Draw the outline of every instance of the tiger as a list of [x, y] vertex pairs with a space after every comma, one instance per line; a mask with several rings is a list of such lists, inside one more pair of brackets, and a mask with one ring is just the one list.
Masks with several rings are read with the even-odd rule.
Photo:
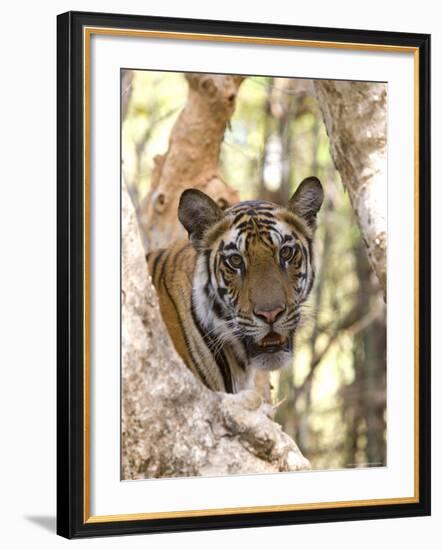
[[181, 194], [178, 209], [178, 218], [188, 234], [188, 239], [175, 242], [167, 248], [153, 251], [146, 256], [152, 282], [157, 292], [161, 314], [177, 352], [190, 370], [210, 389], [218, 392], [235, 393], [254, 388], [255, 375], [259, 372], [285, 368], [293, 363], [296, 332], [301, 320], [302, 306], [311, 292], [315, 277], [314, 256], [314, 236], [317, 224], [317, 214], [322, 204], [324, 195], [322, 185], [316, 177], [308, 177], [302, 181], [285, 207], [266, 200], [245, 200], [223, 210], [208, 195], [196, 189], [187, 189]]

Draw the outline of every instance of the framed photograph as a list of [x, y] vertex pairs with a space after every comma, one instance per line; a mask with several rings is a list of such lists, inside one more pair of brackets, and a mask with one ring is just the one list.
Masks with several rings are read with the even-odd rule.
[[57, 533], [67, 538], [430, 515], [430, 35], [73, 12], [58, 15], [58, 171], [58, 428]]

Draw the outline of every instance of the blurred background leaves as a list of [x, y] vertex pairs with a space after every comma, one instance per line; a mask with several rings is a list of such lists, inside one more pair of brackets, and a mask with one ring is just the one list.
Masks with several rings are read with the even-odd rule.
[[[320, 214], [316, 241], [317, 277], [314, 289], [305, 309], [305, 321], [297, 336], [295, 358], [292, 369], [272, 373], [273, 401], [278, 404], [276, 419], [287, 433], [294, 438], [314, 469], [344, 468], [386, 465], [386, 309], [378, 282], [368, 262], [366, 251], [351, 205], [329, 153], [329, 141], [311, 84], [309, 80], [269, 77], [248, 77], [240, 87], [235, 111], [225, 135], [220, 157], [221, 176], [240, 193], [241, 199], [262, 198], [285, 204], [301, 180], [308, 176], [316, 176], [323, 182], [326, 198]], [[140, 71], [133, 71], [126, 117], [122, 126], [122, 169], [135, 206], [139, 206], [149, 189], [154, 156], [167, 151], [170, 132], [187, 99], [187, 85], [183, 73]], [[122, 94], [129, 93], [123, 86]]]

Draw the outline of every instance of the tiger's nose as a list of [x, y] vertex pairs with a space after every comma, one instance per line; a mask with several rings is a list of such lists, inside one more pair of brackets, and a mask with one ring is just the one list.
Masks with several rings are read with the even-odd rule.
[[263, 310], [254, 310], [255, 315], [263, 319], [268, 323], [270, 324], [275, 322], [280, 315], [285, 311], [285, 306], [278, 306], [274, 308], [267, 310], [261, 309]]

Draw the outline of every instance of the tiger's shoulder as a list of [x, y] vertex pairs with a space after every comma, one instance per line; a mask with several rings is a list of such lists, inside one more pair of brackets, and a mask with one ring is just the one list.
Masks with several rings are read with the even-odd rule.
[[226, 383], [217, 363], [207, 342], [207, 337], [196, 318], [192, 305], [192, 293], [195, 267], [198, 254], [193, 245], [188, 241], [179, 241], [168, 248], [154, 251], [147, 255], [148, 268], [157, 293], [162, 318], [167, 328], [175, 348], [189, 369], [209, 388], [215, 391], [232, 391], [230, 385]]
[[158, 292], [163, 288], [171, 285], [180, 284], [185, 284], [192, 285], [192, 279], [195, 266], [196, 256], [196, 252], [194, 248], [188, 240], [182, 240], [174, 243], [168, 248], [157, 249], [147, 254], [146, 257], [149, 272], [151, 276], [152, 282]]
[[189, 332], [191, 325], [190, 307], [192, 291], [192, 282], [196, 258], [196, 251], [189, 241], [178, 241], [166, 249], [158, 249], [146, 255], [147, 262], [152, 281], [157, 293], [161, 314], [173, 343], [178, 353], [187, 365], [191, 368], [194, 362], [189, 345], [191, 335]]

